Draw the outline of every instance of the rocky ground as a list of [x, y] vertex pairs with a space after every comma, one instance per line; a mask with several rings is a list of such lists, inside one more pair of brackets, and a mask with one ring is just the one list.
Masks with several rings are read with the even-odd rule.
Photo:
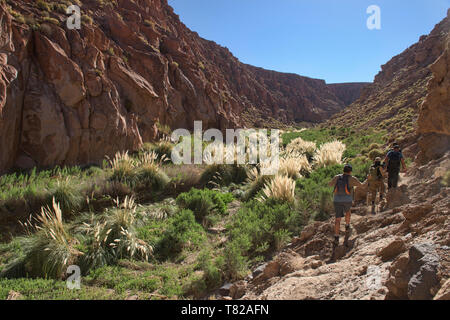
[[269, 262], [259, 267], [245, 280], [224, 287], [220, 293], [235, 299], [269, 299], [292, 300], [315, 299], [450, 299], [450, 188], [441, 186], [441, 179], [444, 172], [450, 168], [450, 152], [427, 167], [414, 166], [404, 178], [402, 184], [397, 191], [389, 193], [388, 208], [394, 199], [399, 199], [394, 208], [379, 212], [374, 216], [368, 214], [368, 208], [362, 204], [353, 209], [352, 224], [353, 230], [348, 242], [348, 247], [344, 246], [342, 236], [339, 247], [333, 252], [332, 243], [334, 221], [318, 222], [306, 227], [302, 234]]

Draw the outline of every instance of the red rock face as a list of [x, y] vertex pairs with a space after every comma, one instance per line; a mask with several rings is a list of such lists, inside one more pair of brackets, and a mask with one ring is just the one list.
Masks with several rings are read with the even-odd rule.
[[[445, 44], [445, 50], [439, 58], [430, 66], [433, 76], [428, 85], [428, 93], [425, 100], [421, 106], [418, 121], [418, 131], [421, 136], [419, 141], [420, 153], [417, 159], [423, 163], [441, 156], [446, 152], [450, 150], [450, 35], [448, 35]], [[448, 19], [450, 19], [450, 8], [448, 11]]]
[[[48, 166], [93, 163], [120, 150], [135, 150], [144, 142], [153, 140], [158, 135], [156, 123], [166, 124], [174, 128], [192, 129], [194, 120], [202, 120], [204, 129], [212, 127], [222, 129], [259, 124], [259, 118], [274, 119], [287, 123], [298, 121], [318, 122], [341, 110], [359, 96], [360, 85], [350, 84], [330, 87], [322, 80], [269, 71], [240, 63], [227, 49], [201, 38], [184, 26], [165, 0], [118, 1], [118, 6], [107, 4], [102, 7], [95, 1], [82, 1], [82, 14], [93, 18], [93, 24], [84, 21], [80, 30], [66, 29], [64, 9], [55, 7], [48, 12], [38, 8], [34, 1], [13, 1], [10, 8], [2, 1], [0, 5], [0, 163], [0, 173], [12, 167]], [[45, 21], [45, 15], [53, 19]]]

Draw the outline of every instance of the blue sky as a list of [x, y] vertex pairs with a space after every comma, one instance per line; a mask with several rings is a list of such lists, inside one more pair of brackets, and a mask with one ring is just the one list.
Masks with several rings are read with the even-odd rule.
[[[200, 36], [226, 47], [242, 62], [277, 71], [295, 73], [306, 76], [323, 79], [329, 83], [371, 81], [380, 70], [380, 66], [416, 42], [421, 35], [429, 33], [437, 23], [445, 17], [450, 4], [450, 0], [267, 0], [167, 0], [190, 30], [198, 32]], [[381, 30], [368, 30], [366, 22], [370, 15], [365, 12], [370, 5], [378, 5], [381, 10]]]

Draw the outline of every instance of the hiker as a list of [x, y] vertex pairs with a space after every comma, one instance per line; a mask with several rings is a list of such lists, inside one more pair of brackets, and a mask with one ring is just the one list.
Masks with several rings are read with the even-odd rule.
[[341, 220], [345, 214], [346, 230], [346, 239], [343, 244], [347, 245], [346, 241], [347, 241], [351, 231], [350, 227], [351, 209], [353, 201], [353, 197], [352, 192], [353, 188], [362, 185], [358, 179], [352, 176], [352, 166], [348, 164], [344, 168], [344, 173], [336, 176], [329, 182], [329, 186], [334, 187], [334, 202], [333, 200], [335, 211], [335, 238], [333, 244], [335, 248], [339, 243], [340, 228]]
[[370, 195], [370, 199], [372, 206], [371, 214], [375, 214], [375, 204], [378, 192], [380, 196], [380, 203], [383, 199], [385, 190], [384, 177], [385, 175], [384, 166], [381, 162], [381, 158], [377, 157], [372, 165], [369, 170], [368, 181], [368, 191]]
[[399, 145], [395, 143], [392, 150], [390, 150], [386, 156], [385, 161], [387, 165], [388, 177], [388, 189], [397, 188], [398, 184], [400, 169], [401, 165], [403, 168], [403, 172], [406, 172], [407, 170], [404, 158]]

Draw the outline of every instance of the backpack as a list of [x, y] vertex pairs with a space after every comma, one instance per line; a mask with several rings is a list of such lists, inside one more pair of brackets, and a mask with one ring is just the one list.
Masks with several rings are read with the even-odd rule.
[[334, 189], [334, 194], [337, 195], [349, 195], [351, 194], [349, 184], [349, 175], [339, 175]]
[[369, 173], [370, 175], [372, 180], [383, 180], [383, 176], [380, 170], [380, 166], [376, 166], [374, 165], [370, 167]]
[[391, 151], [388, 155], [388, 170], [392, 172], [394, 171], [398, 171], [400, 170], [402, 154], [401, 152]]

